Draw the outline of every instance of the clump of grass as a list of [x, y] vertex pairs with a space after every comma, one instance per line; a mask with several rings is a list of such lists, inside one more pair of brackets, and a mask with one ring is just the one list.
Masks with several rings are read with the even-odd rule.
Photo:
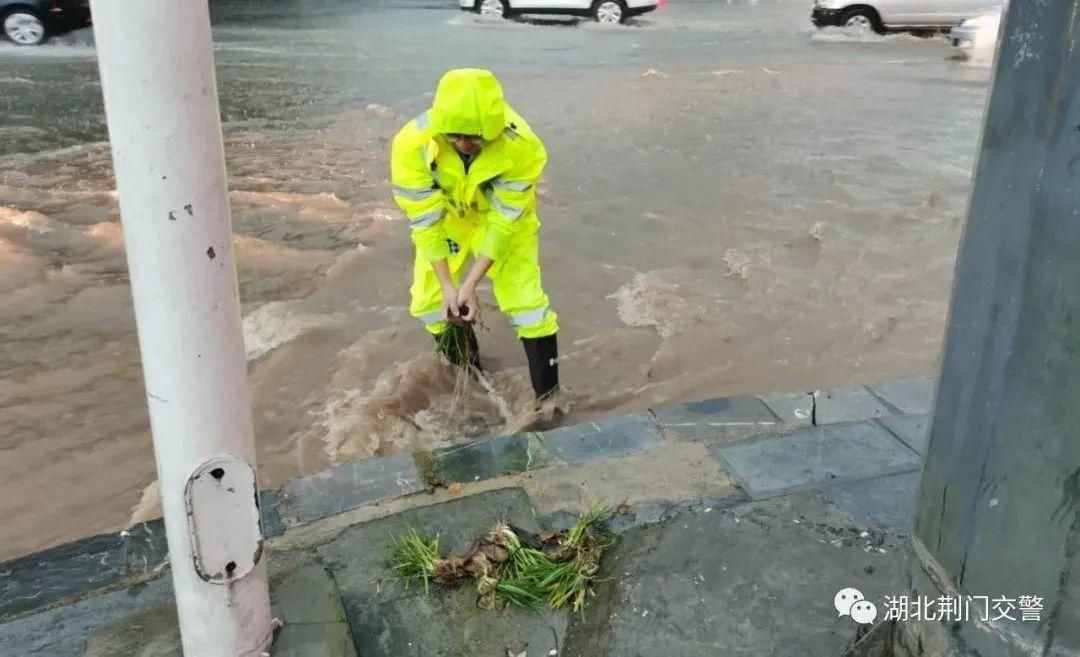
[[592, 586], [598, 573], [603, 552], [612, 545], [614, 539], [603, 530], [603, 526], [613, 513], [606, 507], [594, 507], [579, 518], [560, 543], [559, 548], [564, 552], [572, 554], [566, 566], [566, 572], [555, 581], [549, 594], [549, 603], [553, 608], [560, 609], [569, 605], [575, 613], [583, 611], [588, 597], [593, 594]]
[[591, 586], [595, 572], [589, 573], [585, 563], [581, 559], [576, 559], [566, 573], [555, 582], [549, 595], [549, 604], [556, 609], [561, 609], [570, 604], [574, 612], [580, 612], [584, 610], [587, 596], [591, 594], [592, 590]]
[[504, 545], [508, 556], [502, 572], [502, 577], [495, 592], [504, 602], [528, 609], [540, 609], [547, 600], [547, 590], [553, 574], [558, 572], [558, 565], [553, 562], [540, 550], [523, 544], [515, 531], [506, 525], [497, 525], [488, 538]]
[[602, 526], [612, 515], [612, 511], [607, 507], [599, 506], [591, 509], [585, 514], [580, 517], [568, 533], [565, 544], [575, 548], [581, 547], [590, 536], [597, 536], [601, 534], [599, 530]]
[[546, 599], [531, 583], [515, 580], [501, 580], [495, 590], [498, 598], [509, 604], [530, 610], [537, 611], [542, 609]]
[[405, 535], [395, 540], [392, 566], [396, 576], [405, 583], [407, 588], [414, 583], [422, 583], [426, 595], [429, 591], [429, 582], [435, 577], [440, 559], [439, 552], [439, 536], [429, 540], [411, 527]]
[[479, 362], [478, 344], [476, 336], [474, 325], [453, 321], [448, 324], [446, 330], [436, 336], [437, 352], [444, 356], [451, 363], [467, 370], [479, 370]]
[[[570, 608], [577, 612], [583, 612], [597, 577], [602, 554], [614, 541], [602, 531], [602, 525], [612, 514], [607, 508], [596, 508], [581, 516], [570, 530], [551, 535], [518, 535], [522, 531], [503, 524], [496, 525], [488, 535], [477, 540], [467, 556], [438, 559], [438, 541], [427, 541], [412, 531], [398, 544], [407, 548], [396, 561], [395, 572], [409, 584], [422, 576], [448, 587], [457, 584], [470, 575], [474, 578], [481, 608], [493, 609], [505, 604], [538, 611], [546, 605], [556, 609]], [[457, 577], [446, 577], [451, 570]]]

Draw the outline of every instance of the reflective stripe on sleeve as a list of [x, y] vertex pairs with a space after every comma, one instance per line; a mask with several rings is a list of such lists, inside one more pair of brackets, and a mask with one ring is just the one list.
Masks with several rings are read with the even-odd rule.
[[504, 203], [497, 198], [493, 192], [489, 189], [486, 195], [493, 206], [503, 215], [512, 221], [517, 220], [524, 212], [524, 208], [515, 207]]
[[531, 183], [524, 181], [509, 181], [501, 178], [497, 178], [492, 181], [492, 185], [497, 188], [520, 192], [526, 191], [532, 187]]
[[394, 193], [410, 200], [425, 200], [431, 198], [437, 194], [439, 190], [436, 188], [408, 188], [397, 185], [394, 185]]
[[444, 212], [444, 208], [438, 208], [436, 209], [415, 217], [410, 217], [410, 225], [412, 229], [416, 229], [428, 227], [432, 225], [442, 218]]

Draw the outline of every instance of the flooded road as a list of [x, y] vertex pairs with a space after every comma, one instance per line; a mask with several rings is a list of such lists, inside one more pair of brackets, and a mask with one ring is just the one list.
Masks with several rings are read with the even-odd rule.
[[[464, 387], [432, 354], [430, 337], [407, 313], [411, 250], [407, 227], [389, 199], [388, 142], [401, 123], [424, 109], [437, 79], [447, 67], [480, 66], [496, 70], [512, 102], [546, 141], [551, 156], [540, 204], [545, 285], [561, 318], [562, 375], [573, 396], [567, 423], [662, 403], [740, 393], [809, 389], [934, 371], [990, 71], [955, 61], [945, 40], [818, 33], [809, 26], [807, 1], [672, 3], [630, 25], [491, 23], [439, 3], [325, 3], [270, 12], [245, 2], [215, 7], [219, 80], [262, 485], [269, 488], [344, 459], [434, 447], [510, 430], [532, 397], [521, 347], [486, 290], [482, 352], [494, 389]], [[87, 31], [31, 51], [0, 45], [0, 435], [0, 560], [155, 516], [154, 464], [93, 46]]]

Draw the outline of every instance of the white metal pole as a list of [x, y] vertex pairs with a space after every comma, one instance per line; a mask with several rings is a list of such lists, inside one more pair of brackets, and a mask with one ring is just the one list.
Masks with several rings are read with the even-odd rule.
[[256, 495], [254, 439], [240, 313], [207, 0], [92, 0], [94, 27], [140, 345], [184, 654], [193, 657], [230, 657], [258, 655], [269, 648], [273, 630]]

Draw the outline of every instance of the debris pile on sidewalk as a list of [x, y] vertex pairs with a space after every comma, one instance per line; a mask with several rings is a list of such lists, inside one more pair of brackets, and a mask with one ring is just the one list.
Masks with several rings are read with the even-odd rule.
[[498, 523], [486, 536], [476, 539], [466, 555], [441, 557], [439, 553], [439, 538], [429, 539], [412, 528], [396, 541], [392, 565], [396, 576], [406, 584], [421, 583], [427, 591], [431, 582], [447, 588], [462, 585], [471, 580], [477, 589], [479, 607], [493, 609], [510, 604], [537, 611], [547, 605], [557, 610], [569, 606], [576, 612], [582, 611], [588, 598], [594, 594], [592, 589], [604, 551], [613, 545], [615, 538], [603, 529], [612, 512], [605, 508], [597, 508], [580, 517], [573, 527], [562, 532], [533, 534], [512, 525]]

